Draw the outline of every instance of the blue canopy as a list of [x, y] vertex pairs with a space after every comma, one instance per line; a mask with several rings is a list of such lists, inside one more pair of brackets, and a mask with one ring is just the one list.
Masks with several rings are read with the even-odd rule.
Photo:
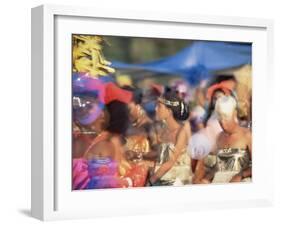
[[251, 64], [251, 56], [252, 51], [251, 44], [244, 44], [227, 42], [209, 41], [195, 41], [193, 44], [185, 48], [179, 52], [177, 54], [154, 61], [141, 64], [128, 64], [116, 61], [112, 61], [112, 66], [121, 69], [138, 69], [161, 73], [173, 74], [182, 76], [192, 84], [196, 84], [202, 79], [210, 75], [213, 71], [231, 68], [247, 64]]

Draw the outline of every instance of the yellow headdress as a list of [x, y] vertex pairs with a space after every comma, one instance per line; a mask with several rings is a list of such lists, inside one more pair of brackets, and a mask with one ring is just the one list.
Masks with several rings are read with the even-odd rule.
[[112, 64], [108, 61], [106, 61], [102, 53], [102, 48], [103, 38], [99, 36], [76, 35], [73, 35], [73, 71], [78, 72], [89, 73], [90, 76], [95, 77], [104, 76], [110, 73], [114, 73], [116, 71], [107, 65]]

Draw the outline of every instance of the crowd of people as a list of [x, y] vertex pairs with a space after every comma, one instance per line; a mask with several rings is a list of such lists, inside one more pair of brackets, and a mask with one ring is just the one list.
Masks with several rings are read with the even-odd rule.
[[183, 79], [173, 83], [164, 85], [153, 81], [144, 87], [139, 87], [133, 82], [121, 84], [115, 76], [109, 80], [104, 77], [94, 77], [84, 72], [73, 72], [73, 140], [72, 151], [73, 161], [72, 184], [74, 190], [85, 189], [138, 187], [171, 185], [178, 186], [194, 184], [225, 183], [251, 181], [252, 173], [251, 162], [252, 156], [251, 139], [251, 96], [249, 95], [242, 102], [238, 95], [239, 83], [234, 75], [216, 76], [216, 79], [204, 81], [196, 87], [190, 88]]
[[[153, 84], [145, 96], [142, 90], [129, 86], [119, 87], [115, 82], [104, 82], [99, 79], [92, 78], [84, 74], [75, 74], [73, 80], [74, 94], [73, 103], [73, 189], [106, 188], [140, 186], [171, 185], [182, 185], [196, 183], [220, 183], [240, 181], [248, 181], [251, 177], [251, 119], [238, 116], [238, 103], [235, 94], [235, 79], [233, 78], [213, 84], [206, 89], [206, 103], [200, 106], [200, 102], [192, 105], [184, 100], [185, 93], [179, 92], [178, 87], [170, 87]], [[153, 112], [145, 109], [148, 102], [155, 107]], [[200, 96], [204, 90], [201, 90]]]

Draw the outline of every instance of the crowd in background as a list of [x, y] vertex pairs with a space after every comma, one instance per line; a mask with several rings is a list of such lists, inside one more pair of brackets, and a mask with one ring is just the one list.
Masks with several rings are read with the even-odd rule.
[[[117, 188], [171, 185], [177, 186], [193, 184], [221, 183], [251, 181], [252, 138], [251, 133], [252, 120], [251, 115], [251, 79], [239, 76], [234, 73], [220, 74], [204, 80], [199, 84], [192, 86], [182, 78], [173, 79], [164, 84], [148, 79], [141, 84], [135, 82], [130, 75], [117, 76], [109, 66], [109, 63], [100, 57], [95, 70], [83, 72], [85, 64], [85, 59], [74, 56], [78, 59], [74, 66], [80, 70], [73, 71], [73, 142], [72, 146], [73, 166], [73, 189]], [[101, 74], [100, 70], [105, 74], [106, 70], [114, 74], [107, 76], [91, 76], [91, 74]], [[101, 50], [97, 48], [96, 52], [92, 52], [92, 57]]]

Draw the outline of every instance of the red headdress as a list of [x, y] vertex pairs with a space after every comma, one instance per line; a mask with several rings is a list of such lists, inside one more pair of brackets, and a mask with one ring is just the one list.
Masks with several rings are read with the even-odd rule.
[[154, 83], [151, 85], [151, 89], [159, 96], [161, 96], [164, 92], [164, 86], [159, 84]]
[[118, 86], [113, 83], [110, 82], [110, 83], [105, 84], [105, 95], [104, 100], [105, 104], [107, 104], [115, 100], [122, 102], [127, 104], [132, 100], [133, 96], [132, 92], [119, 88]]
[[222, 90], [226, 95], [230, 95], [231, 92], [234, 88], [232, 82], [227, 81], [223, 81], [219, 83], [217, 83], [213, 85], [208, 88], [206, 98], [207, 96], [208, 101], [211, 101], [211, 99], [215, 91], [220, 90]]

